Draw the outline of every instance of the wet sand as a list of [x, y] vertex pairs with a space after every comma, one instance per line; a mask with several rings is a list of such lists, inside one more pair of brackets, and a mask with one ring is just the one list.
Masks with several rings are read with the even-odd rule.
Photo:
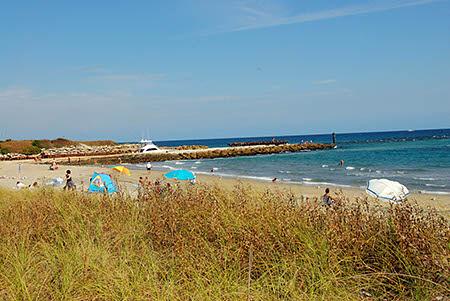
[[[86, 190], [89, 184], [88, 181], [94, 171], [108, 173], [114, 175], [118, 180], [121, 187], [125, 187], [128, 192], [132, 194], [137, 193], [139, 176], [146, 177], [153, 181], [157, 179], [163, 179], [163, 171], [132, 170], [132, 175], [128, 176], [120, 174], [104, 166], [67, 166], [61, 165], [57, 171], [49, 171], [49, 164], [38, 164], [28, 161], [5, 161], [0, 163], [0, 187], [9, 188], [14, 189], [19, 178], [25, 185], [29, 185], [36, 181], [40, 185], [44, 185], [54, 178], [59, 177], [64, 179], [65, 171], [69, 168], [72, 172], [73, 178], [78, 190]], [[256, 189], [286, 189], [297, 195], [302, 195], [305, 197], [319, 197], [324, 193], [325, 186], [312, 186], [265, 181], [224, 177], [212, 174], [210, 175], [204, 175], [200, 174], [197, 178], [197, 182], [218, 185], [226, 189], [232, 189], [236, 184], [241, 183], [250, 185]], [[426, 194], [412, 193], [409, 199], [417, 202], [421, 206], [434, 208], [450, 219], [450, 195]], [[332, 194], [341, 191], [349, 198], [366, 197], [367, 195], [363, 189], [353, 188], [348, 188], [330, 187]]]

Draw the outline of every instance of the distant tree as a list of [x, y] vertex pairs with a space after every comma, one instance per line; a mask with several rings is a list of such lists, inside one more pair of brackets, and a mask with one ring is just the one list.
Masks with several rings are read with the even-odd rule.
[[0, 154], [6, 154], [10, 152], [9, 149], [4, 147], [0, 147]]
[[32, 146], [27, 147], [23, 149], [23, 154], [28, 155], [33, 155], [41, 153], [41, 149], [38, 147], [32, 145]]
[[32, 145], [33, 146], [38, 148], [41, 149], [43, 148], [41, 141], [37, 140], [33, 140]]

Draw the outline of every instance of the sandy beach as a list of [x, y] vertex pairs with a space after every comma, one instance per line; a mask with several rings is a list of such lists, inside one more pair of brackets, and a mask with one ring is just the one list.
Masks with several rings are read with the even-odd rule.
[[[148, 177], [150, 180], [163, 179], [163, 171], [132, 170], [132, 176], [120, 175], [105, 166], [76, 166], [60, 165], [58, 170], [54, 171], [49, 170], [49, 164], [39, 164], [28, 161], [6, 161], [0, 163], [0, 187], [15, 189], [18, 179], [27, 186], [37, 181], [39, 185], [44, 185], [54, 178], [58, 177], [63, 178], [67, 169], [71, 170], [75, 182], [78, 190], [87, 190], [89, 179], [94, 171], [115, 174], [119, 182], [120, 186], [126, 189], [131, 195], [137, 193], [139, 177]], [[197, 178], [197, 183], [202, 183], [218, 185], [224, 188], [229, 189], [240, 183], [251, 185], [254, 189], [286, 189], [297, 195], [301, 195], [305, 197], [320, 197], [323, 193], [325, 186], [313, 186], [275, 182], [264, 181], [249, 179], [225, 177], [213, 174], [209, 175], [200, 174]], [[446, 217], [450, 218], [450, 195], [412, 193], [408, 199], [416, 202], [425, 208], [434, 208], [440, 212]], [[348, 198], [365, 197], [368, 196], [363, 189], [353, 188], [330, 187], [332, 194], [343, 192]]]

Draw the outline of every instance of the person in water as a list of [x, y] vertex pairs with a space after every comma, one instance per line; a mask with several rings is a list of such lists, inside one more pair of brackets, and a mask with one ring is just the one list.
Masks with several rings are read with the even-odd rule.
[[323, 203], [325, 205], [329, 206], [333, 205], [334, 201], [331, 197], [329, 193], [330, 193], [330, 192], [329, 188], [326, 188], [325, 193], [322, 197]]
[[345, 162], [343, 161], [345, 160], [340, 160], [339, 165], [341, 167], [343, 167]]

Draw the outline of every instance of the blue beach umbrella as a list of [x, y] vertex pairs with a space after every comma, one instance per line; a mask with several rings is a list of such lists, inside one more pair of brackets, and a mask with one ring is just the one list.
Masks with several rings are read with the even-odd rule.
[[196, 177], [194, 173], [188, 170], [185, 170], [181, 169], [179, 170], [174, 170], [165, 174], [164, 176], [169, 179], [184, 180], [194, 180]]
[[94, 172], [91, 178], [90, 184], [88, 190], [89, 192], [100, 193], [108, 192], [110, 194], [118, 191], [116, 184], [113, 181], [110, 176], [111, 175], [100, 173]]

